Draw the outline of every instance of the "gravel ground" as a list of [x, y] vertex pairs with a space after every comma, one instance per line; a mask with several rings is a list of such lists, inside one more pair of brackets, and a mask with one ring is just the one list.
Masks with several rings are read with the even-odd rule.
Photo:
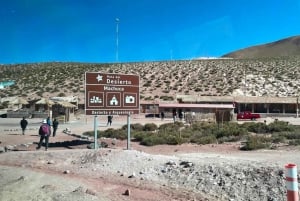
[[[96, 150], [84, 149], [69, 149], [64, 147], [50, 148], [47, 152], [42, 150], [36, 151], [13, 151], [0, 154], [0, 200], [26, 200], [57, 200], [61, 201], [86, 200], [110, 200], [114, 201], [123, 200], [139, 201], [148, 200], [176, 200], [185, 201], [189, 200], [260, 201], [280, 201], [286, 200], [286, 192], [284, 174], [284, 164], [293, 163], [300, 166], [299, 147], [282, 147], [277, 150], [263, 150], [248, 152], [239, 151], [236, 144], [211, 145], [201, 146], [191, 144], [178, 146], [157, 146], [148, 148], [132, 144], [133, 150], [125, 150], [125, 142], [120, 142], [119, 146]], [[6, 137], [17, 139], [22, 136], [9, 133], [1, 132], [3, 144]], [[60, 134], [55, 141], [70, 139]], [[37, 137], [28, 134], [28, 140]], [[77, 128], [83, 129], [83, 126]]]
[[[0, 195], [8, 200], [22, 200], [17, 197], [9, 197], [22, 194], [28, 190], [29, 194], [25, 196], [23, 200], [44, 200], [43, 195], [47, 196], [51, 195], [52, 200], [70, 200], [77, 188], [81, 188], [80, 192], [88, 197], [75, 199], [78, 200], [113, 200], [115, 199], [99, 196], [106, 193], [101, 193], [96, 196], [86, 195], [87, 188], [82, 184], [74, 183], [71, 178], [65, 179], [66, 177], [60, 179], [58, 176], [53, 177], [50, 173], [61, 174], [61, 177], [67, 175], [80, 180], [92, 178], [100, 178], [109, 181], [109, 180], [126, 185], [129, 184], [137, 188], [147, 188], [150, 186], [168, 192], [175, 191], [180, 195], [173, 195], [172, 200], [238, 200], [242, 201], [251, 200], [277, 200], [286, 200], [286, 193], [284, 175], [284, 161], [266, 162], [272, 158], [276, 160], [276, 155], [269, 154], [262, 159], [262, 154], [256, 161], [254, 157], [246, 159], [242, 156], [236, 156], [208, 153], [199, 153], [171, 155], [156, 155], [134, 150], [107, 149], [91, 150], [65, 150], [26, 152], [10, 152], [0, 155], [0, 164], [3, 165], [1, 169], [1, 183], [2, 191]], [[8, 166], [16, 166], [21, 167], [8, 174], [9, 169]], [[289, 152], [285, 151], [278, 153], [280, 155], [291, 156]], [[52, 193], [47, 192], [47, 187], [56, 189]], [[99, 191], [91, 186], [91, 192], [98, 192]], [[5, 177], [13, 173], [13, 178]], [[29, 189], [39, 189], [38, 193]], [[64, 199], [57, 199], [57, 196], [63, 196]], [[293, 151], [293, 154], [299, 154], [299, 151]], [[39, 171], [35, 174], [27, 172]], [[189, 197], [179, 198], [188, 194]], [[67, 187], [66, 191], [60, 186]], [[123, 200], [123, 198], [116, 198], [116, 200]], [[48, 177], [44, 175], [49, 173]], [[66, 184], [60, 181], [66, 181]], [[14, 194], [8, 192], [13, 191]]]

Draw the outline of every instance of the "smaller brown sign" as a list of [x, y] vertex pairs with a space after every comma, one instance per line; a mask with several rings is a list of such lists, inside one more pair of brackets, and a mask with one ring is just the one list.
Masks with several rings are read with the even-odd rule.
[[112, 74], [97, 72], [85, 72], [85, 95], [86, 99], [85, 103], [86, 107], [85, 106], [86, 115], [117, 115], [138, 114], [140, 110], [139, 107], [139, 75], [121, 74]]

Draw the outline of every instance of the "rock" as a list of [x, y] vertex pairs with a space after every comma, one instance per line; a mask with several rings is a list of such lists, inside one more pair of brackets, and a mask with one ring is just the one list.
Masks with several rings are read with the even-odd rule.
[[65, 169], [64, 174], [69, 174], [70, 172], [70, 170], [66, 170]]
[[175, 166], [176, 164], [176, 162], [171, 160], [167, 162], [166, 165]]
[[5, 147], [1, 147], [0, 145], [0, 153], [2, 153], [6, 152], [6, 151]]
[[96, 192], [90, 189], [87, 189], [85, 193], [87, 194], [94, 195], [95, 197], [96, 193]]
[[50, 162], [49, 160], [47, 164], [52, 164], [56, 163], [52, 160], [50, 160]]
[[10, 145], [6, 145], [5, 148], [6, 151], [14, 150], [14, 146]]
[[183, 161], [179, 164], [185, 168], [188, 168], [193, 166], [195, 165], [191, 162], [185, 161]]
[[[95, 149], [95, 144], [93, 143], [90, 144], [86, 146], [88, 147], [86, 148], [91, 149]], [[101, 147], [101, 143], [100, 146], [97, 142], [97, 147], [96, 148], [100, 148]]]
[[67, 128], [63, 130], [63, 133], [67, 134], [71, 134], [71, 130], [68, 128]]
[[130, 190], [128, 189], [126, 189], [124, 193], [124, 195], [129, 196], [130, 194]]
[[24, 181], [26, 179], [24, 178], [26, 177], [22, 176], [18, 178], [18, 181]]
[[57, 187], [53, 185], [43, 185], [42, 188], [43, 189], [51, 191], [57, 190]]
[[83, 187], [81, 186], [80, 186], [73, 191], [74, 192], [81, 192], [81, 193], [85, 192]]
[[129, 178], [135, 178], [136, 176], [134, 172], [133, 174], [128, 177]]

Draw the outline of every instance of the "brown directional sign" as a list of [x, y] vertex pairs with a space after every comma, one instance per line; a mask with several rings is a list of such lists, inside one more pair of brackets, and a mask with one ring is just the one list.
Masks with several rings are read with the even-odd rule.
[[119, 115], [138, 114], [140, 110], [139, 89], [139, 75], [121, 74], [114, 74], [98, 72], [85, 72], [85, 111], [86, 115]]

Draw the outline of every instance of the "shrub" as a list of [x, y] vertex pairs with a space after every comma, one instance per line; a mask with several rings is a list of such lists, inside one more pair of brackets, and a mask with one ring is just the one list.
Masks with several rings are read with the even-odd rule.
[[269, 140], [266, 139], [268, 138], [261, 136], [249, 136], [244, 146], [239, 149], [244, 150], [250, 150], [261, 149], [269, 147], [269, 143], [268, 145]]
[[159, 98], [165, 101], [171, 101], [175, 99], [171, 96], [160, 96]]
[[247, 122], [242, 125], [248, 132], [261, 133], [267, 133], [269, 130], [268, 126], [266, 124], [259, 122], [258, 123], [254, 122]]
[[[136, 124], [130, 124], [130, 129], [134, 131], [143, 131], [144, 130], [144, 126], [143, 125], [139, 123], [134, 123]], [[127, 124], [122, 126], [122, 130], [127, 130]]]
[[58, 94], [58, 97], [65, 97], [66, 96], [65, 93], [62, 92]]
[[294, 145], [295, 146], [300, 145], [300, 139], [295, 139], [297, 140], [293, 140], [289, 141], [289, 145]]
[[213, 130], [217, 129], [217, 125], [215, 123], [201, 122], [195, 122], [197, 123], [193, 123], [191, 126], [191, 129], [194, 130]]
[[[94, 131], [87, 131], [82, 134], [83, 135], [93, 137], [94, 135]], [[100, 132], [101, 131], [97, 130], [97, 136], [99, 137]]]
[[227, 124], [223, 124], [222, 128], [214, 129], [214, 132], [216, 136], [216, 138], [219, 138], [233, 136], [240, 136], [240, 137], [245, 135], [246, 133], [247, 135], [247, 131], [242, 127], [239, 124], [235, 123], [225, 123]]
[[114, 138], [122, 140], [127, 139], [127, 132], [123, 131], [125, 130], [120, 129], [114, 130], [116, 129], [108, 129], [102, 132], [100, 132], [100, 136], [103, 137], [110, 138]]
[[[109, 129], [99, 132], [101, 131], [97, 130], [97, 138], [105, 137], [108, 138], [114, 138], [122, 140], [127, 139], [127, 134], [124, 130], [120, 129], [114, 130], [116, 129], [109, 128]], [[83, 135], [92, 136], [94, 136], [94, 131], [86, 131], [88, 132], [84, 132]]]
[[294, 131], [293, 126], [289, 125], [288, 122], [280, 121], [275, 121], [271, 123], [268, 126], [269, 132], [272, 132], [270, 133], [274, 132], [289, 131], [293, 131], [293, 129]]
[[175, 145], [182, 144], [184, 141], [181, 137], [177, 135], [178, 136], [172, 135], [168, 135], [166, 136], [165, 137], [165, 143], [169, 145]]
[[300, 133], [298, 132], [282, 132], [279, 134], [283, 136], [287, 139], [300, 139]]
[[225, 136], [220, 138], [219, 139], [218, 137], [217, 142], [221, 144], [225, 142], [235, 142], [239, 140], [240, 140], [242, 139], [238, 136]]
[[149, 135], [148, 133], [144, 132], [143, 132], [137, 131], [139, 132], [134, 132], [133, 135], [132, 135], [135, 140], [140, 142]]
[[156, 135], [151, 135], [153, 136], [148, 136], [142, 139], [141, 143], [139, 144], [147, 146], [152, 146], [160, 144], [165, 144], [165, 140], [160, 136]]
[[180, 127], [184, 127], [184, 126], [183, 122], [181, 122], [177, 121], [173, 123], [168, 123], [162, 124], [159, 126], [159, 130], [164, 130], [162, 129], [171, 130], [179, 130]]
[[192, 137], [190, 141], [191, 143], [202, 144], [211, 144], [216, 142], [217, 141], [215, 136], [213, 135], [209, 135], [205, 136], [201, 136], [199, 137], [193, 136], [193, 139]]
[[144, 125], [144, 129], [142, 130], [147, 131], [154, 131], [158, 129], [158, 126], [156, 124], [152, 123], [148, 123]]
[[271, 138], [272, 143], [284, 143], [286, 139], [283, 135], [273, 135]]

